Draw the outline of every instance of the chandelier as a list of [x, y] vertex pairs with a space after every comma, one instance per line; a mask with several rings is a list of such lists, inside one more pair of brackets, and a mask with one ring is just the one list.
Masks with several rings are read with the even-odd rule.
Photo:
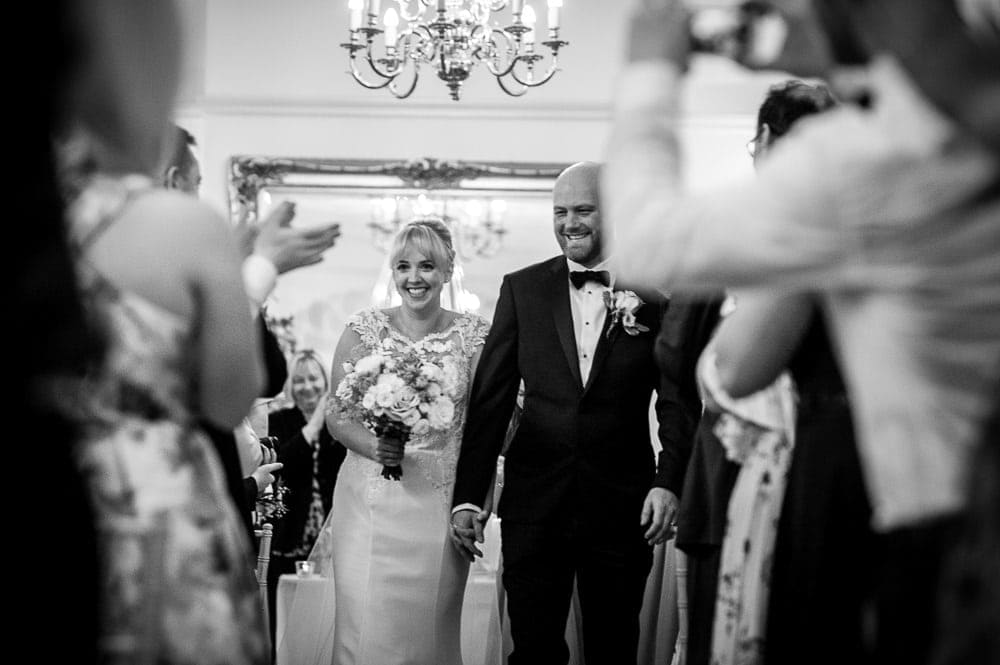
[[423, 217], [437, 217], [443, 220], [451, 230], [456, 253], [462, 260], [466, 261], [479, 257], [487, 258], [495, 255], [500, 248], [505, 234], [504, 215], [506, 211], [506, 202], [502, 199], [469, 198], [465, 199], [431, 197], [423, 193], [415, 197], [399, 196], [373, 197], [371, 201], [371, 216], [368, 226], [372, 231], [374, 246], [386, 252], [400, 228], [410, 220]]
[[[549, 66], [541, 73], [535, 66], [546, 56], [536, 53], [536, 14], [531, 5], [523, 0], [389, 0], [399, 6], [386, 9], [379, 25], [382, 0], [347, 0], [350, 16], [350, 41], [340, 45], [348, 50], [351, 73], [357, 82], [368, 89], [387, 88], [397, 98], [407, 98], [416, 89], [421, 63], [433, 67], [437, 75], [448, 86], [452, 100], [458, 100], [461, 86], [479, 62], [494, 76], [503, 91], [512, 96], [522, 96], [528, 89], [547, 83], [558, 69], [558, 51], [569, 42], [559, 40], [560, 11], [564, 0], [547, 0], [547, 40], [542, 42], [550, 54]], [[494, 22], [494, 13], [505, 9], [510, 5], [509, 24], [502, 27]], [[383, 35], [381, 50], [376, 51], [375, 37]]]

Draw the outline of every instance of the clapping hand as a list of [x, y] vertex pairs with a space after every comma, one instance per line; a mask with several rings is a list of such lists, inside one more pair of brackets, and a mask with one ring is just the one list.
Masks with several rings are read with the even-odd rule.
[[295, 216], [295, 204], [284, 200], [268, 213], [266, 217], [255, 226], [244, 225], [241, 231], [244, 245], [250, 243], [253, 252], [267, 258], [280, 274], [305, 266], [321, 262], [324, 252], [333, 246], [340, 233], [340, 224], [332, 223], [319, 227], [303, 229], [291, 227], [291, 222]]
[[470, 562], [484, 554], [477, 545], [483, 543], [485, 539], [484, 534], [486, 524], [491, 513], [487, 510], [476, 511], [471, 509], [464, 509], [456, 512], [452, 515], [451, 531], [450, 535], [452, 543], [461, 555]]
[[329, 392], [324, 392], [318, 399], [315, 407], [307, 422], [303, 427], [302, 431], [304, 437], [307, 442], [311, 443], [317, 440], [326, 424], [325, 423], [326, 409]]

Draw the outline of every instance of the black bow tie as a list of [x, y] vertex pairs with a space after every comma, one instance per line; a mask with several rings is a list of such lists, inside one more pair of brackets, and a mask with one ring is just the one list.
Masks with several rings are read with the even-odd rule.
[[585, 271], [571, 271], [569, 275], [570, 280], [574, 287], [578, 289], [582, 287], [586, 282], [591, 281], [597, 282], [606, 287], [610, 287], [610, 273], [605, 270], [595, 271], [587, 270]]

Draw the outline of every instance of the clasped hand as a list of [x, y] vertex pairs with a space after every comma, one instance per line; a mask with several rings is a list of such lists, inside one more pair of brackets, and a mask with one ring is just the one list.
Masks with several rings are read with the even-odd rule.
[[453, 545], [460, 554], [467, 560], [471, 562], [477, 557], [484, 555], [477, 545], [484, 542], [485, 526], [491, 513], [487, 510], [476, 511], [471, 509], [464, 509], [456, 512], [452, 515], [450, 537]]

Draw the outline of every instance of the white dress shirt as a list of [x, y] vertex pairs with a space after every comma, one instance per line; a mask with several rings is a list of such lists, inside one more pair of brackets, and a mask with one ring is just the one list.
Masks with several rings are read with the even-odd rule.
[[[582, 384], [586, 385], [592, 366], [594, 356], [606, 318], [607, 310], [604, 300], [604, 293], [613, 290], [595, 281], [589, 281], [577, 290], [567, 277], [572, 318]], [[611, 276], [610, 285], [614, 286], [614, 276], [608, 268], [609, 260], [606, 259], [592, 268], [588, 268], [567, 258], [569, 272], [590, 270], [595, 271], [607, 270]]]
[[1000, 205], [962, 207], [1000, 174], [1000, 165], [988, 152], [963, 137], [924, 99], [895, 61], [882, 56], [868, 68], [874, 101], [871, 110], [845, 106], [803, 120], [773, 149], [753, 180], [697, 196], [680, 192], [679, 159], [674, 131], [680, 76], [675, 67], [665, 62], [635, 63], [624, 71], [602, 185], [605, 218], [614, 228], [614, 253], [630, 260], [618, 266], [618, 280], [660, 288], [694, 290], [754, 286], [819, 293], [831, 328], [831, 336], [851, 398], [862, 468], [873, 506], [873, 526], [883, 531], [954, 513], [965, 505], [969, 457], [980, 436], [980, 422], [993, 405], [1000, 368]]

